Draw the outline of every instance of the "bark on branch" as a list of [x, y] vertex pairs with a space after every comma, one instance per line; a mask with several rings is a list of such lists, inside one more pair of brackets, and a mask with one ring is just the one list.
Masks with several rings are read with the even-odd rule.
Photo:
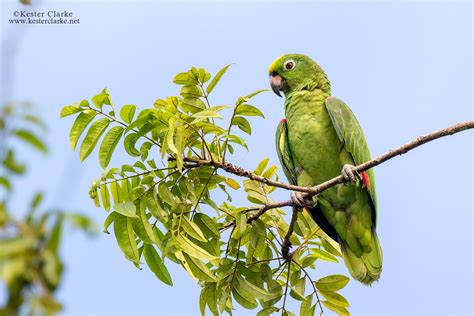
[[[318, 185], [311, 187], [304, 187], [295, 185], [287, 184], [262, 177], [252, 172], [227, 162], [220, 162], [190, 158], [186, 161], [191, 164], [204, 165], [209, 165], [223, 170], [229, 173], [242, 177], [261, 182], [267, 185], [294, 191], [304, 192], [303, 196], [309, 197], [320, 193], [338, 184], [346, 182], [344, 178], [340, 175]], [[429, 142], [440, 138], [458, 133], [462, 131], [474, 128], [474, 121], [465, 121], [434, 132], [417, 137], [416, 139], [396, 148], [394, 148], [379, 156], [371, 160], [359, 165], [354, 169], [358, 172], [362, 172], [381, 164], [395, 157], [406, 153], [411, 150]], [[255, 214], [248, 218], [247, 222], [250, 223], [257, 219], [267, 211], [271, 209], [289, 206], [293, 206], [291, 200], [267, 204], [259, 208]]]

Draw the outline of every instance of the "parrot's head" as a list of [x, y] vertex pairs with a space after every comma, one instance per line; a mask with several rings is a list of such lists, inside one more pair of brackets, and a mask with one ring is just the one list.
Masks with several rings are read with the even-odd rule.
[[286, 54], [278, 58], [271, 64], [269, 68], [270, 84], [272, 89], [277, 95], [281, 97], [281, 92], [287, 94], [295, 91], [299, 91], [305, 89], [309, 90], [320, 89], [327, 93], [330, 93], [330, 83], [321, 67], [314, 61], [306, 55], [298, 54]]

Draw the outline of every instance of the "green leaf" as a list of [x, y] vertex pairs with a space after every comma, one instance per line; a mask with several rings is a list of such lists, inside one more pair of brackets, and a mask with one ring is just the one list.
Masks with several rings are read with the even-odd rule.
[[46, 145], [34, 134], [30, 131], [23, 129], [18, 129], [13, 132], [13, 136], [14, 135], [20, 139], [31, 145], [42, 152], [45, 153], [48, 151]]
[[114, 203], [121, 203], [122, 201], [122, 194], [120, 186], [117, 181], [114, 181], [110, 183], [110, 189]]
[[349, 278], [347, 276], [341, 275], [332, 275], [325, 277], [315, 281], [315, 284], [318, 290], [323, 291], [337, 291], [341, 289], [349, 282]]
[[[331, 238], [331, 242], [328, 242], [326, 239], [322, 238], [321, 237], [321, 241], [322, 245], [326, 251], [336, 256], [341, 257], [342, 257], [342, 255], [338, 249], [334, 246], [337, 246], [337, 242], [336, 244]], [[333, 242], [334, 242], [334, 244], [330, 243]]]
[[331, 262], [338, 262], [338, 259], [331, 254], [321, 249], [315, 248], [311, 248], [312, 256], [313, 256], [319, 259]]
[[178, 152], [176, 147], [174, 143], [174, 135], [176, 127], [176, 119], [172, 118], [170, 118], [168, 122], [168, 130], [166, 136], [166, 140], [168, 147], [173, 153], [177, 154]]
[[208, 85], [206, 89], [206, 94], [209, 95], [215, 87], [227, 70], [231, 65], [232, 64], [228, 64], [218, 71], [217, 74], [216, 74]]
[[73, 114], [79, 112], [83, 111], [84, 109], [79, 106], [74, 105], [71, 105], [63, 107], [60, 113], [60, 118], [64, 118], [65, 117]]
[[262, 160], [257, 167], [255, 171], [256, 174], [261, 175], [266, 168], [267, 164], [268, 166], [269, 158], [266, 158]]
[[184, 98], [181, 105], [184, 111], [189, 111], [187, 112], [195, 113], [202, 110], [206, 108], [206, 106], [204, 102], [200, 99], [194, 98]]
[[156, 276], [160, 280], [164, 283], [168, 285], [172, 286], [173, 284], [171, 277], [163, 261], [158, 254], [153, 245], [145, 244], [143, 246], [143, 252], [145, 260], [150, 269]]
[[187, 85], [182, 87], [180, 93], [183, 98], [188, 98], [186, 97], [193, 98], [199, 98], [203, 96], [202, 93], [201, 89], [197, 86], [195, 85]]
[[212, 237], [219, 238], [220, 234], [216, 224], [210, 217], [205, 214], [201, 213], [197, 213], [194, 217], [193, 219], [194, 221], [199, 227], [207, 236]]
[[136, 213], [136, 207], [134, 203], [130, 201], [122, 203], [117, 203], [113, 206], [116, 212], [123, 215], [127, 217], [132, 217], [136, 218], [138, 217]]
[[344, 297], [340, 294], [336, 292], [319, 291], [320, 293], [321, 294], [331, 303], [338, 306], [347, 307], [349, 306], [349, 303], [345, 297]]
[[111, 121], [107, 118], [101, 118], [94, 122], [89, 129], [83, 141], [81, 146], [79, 155], [81, 161], [84, 161], [90, 154], [93, 150], [101, 136], [107, 128]]
[[35, 240], [30, 237], [26, 238], [20, 238], [4, 239], [0, 239], [0, 259], [3, 264], [3, 259], [15, 256], [23, 252], [34, 250], [33, 249], [36, 243]]
[[201, 111], [197, 112], [192, 115], [192, 117], [199, 119], [214, 118], [221, 118], [223, 117], [216, 112], [218, 112], [224, 109], [229, 108], [229, 106], [222, 105], [220, 106], [216, 106], [207, 108]]
[[196, 85], [198, 84], [198, 80], [195, 78], [191, 76], [190, 77], [188, 72], [184, 72], [178, 74], [174, 77], [173, 82], [180, 85]]
[[263, 177], [264, 177], [269, 179], [273, 177], [276, 173], [278, 169], [276, 166], [271, 166], [264, 172]]
[[140, 156], [140, 152], [135, 148], [135, 145], [138, 139], [137, 134], [135, 133], [129, 133], [125, 138], [124, 143], [124, 147], [126, 151], [130, 156], [134, 157], [138, 157]]
[[241, 212], [239, 212], [235, 214], [235, 220], [236, 224], [235, 228], [233, 232], [232, 238], [237, 239], [241, 238], [241, 237], [244, 233], [247, 227], [247, 217]]
[[72, 128], [71, 128], [69, 137], [71, 150], [72, 149], [74, 151], [77, 145], [79, 139], [81, 135], [89, 123], [93, 120], [97, 113], [93, 110], [86, 110], [81, 113], [78, 116], [74, 122]]
[[212, 255], [208, 252], [190, 241], [190, 240], [183, 236], [179, 235], [176, 239], [180, 248], [189, 255], [195, 258], [203, 260], [215, 260], [220, 259], [217, 257]]
[[302, 302], [300, 308], [300, 315], [307, 315], [309, 316], [314, 314], [312, 313], [311, 312], [312, 302], [313, 294], [311, 294], [307, 296], [306, 297]]
[[43, 198], [43, 194], [41, 193], [37, 193], [32, 200], [30, 207], [30, 208], [35, 209], [41, 202]]
[[99, 160], [101, 167], [105, 169], [108, 165], [115, 149], [122, 135], [124, 128], [120, 126], [116, 126], [111, 128], [104, 137], [99, 150]]
[[263, 118], [265, 117], [263, 113], [257, 108], [251, 105], [247, 104], [240, 104], [242, 105], [238, 105], [235, 112], [236, 115], [249, 116], [259, 116]]
[[185, 127], [183, 125], [176, 127], [175, 136], [175, 146], [177, 150], [176, 159], [178, 168], [181, 172], [183, 165], [183, 157], [186, 140], [186, 134]]
[[199, 226], [185, 216], [183, 215], [182, 214], [183, 220], [181, 223], [183, 226], [185, 233], [199, 241], [207, 242], [208, 240], [204, 235]]
[[152, 225], [151, 225], [145, 212], [146, 206], [146, 200], [141, 198], [140, 202], [139, 215], [139, 219], [143, 227], [145, 232], [148, 237], [153, 243], [157, 244], [160, 242], [156, 235], [154, 234]]
[[58, 251], [61, 239], [63, 222], [63, 218], [62, 214], [58, 214], [58, 215], [52, 228], [51, 229], [49, 236], [48, 245], [48, 249], [55, 255]]
[[182, 254], [189, 268], [192, 275], [199, 280], [213, 282], [217, 281], [214, 275], [209, 268], [198, 259], [192, 257], [183, 252]]
[[104, 223], [104, 228], [103, 232], [107, 234], [110, 234], [109, 230], [108, 232], [108, 227], [114, 222], [117, 216], [117, 212], [113, 211], [107, 217]]
[[252, 309], [257, 308], [258, 304], [254, 296], [251, 294], [242, 289], [239, 284], [235, 283], [232, 289], [232, 293], [236, 301], [245, 308], [248, 309]]
[[232, 125], [235, 125], [244, 132], [250, 135], [251, 133], [251, 128], [250, 124], [247, 119], [241, 116], [235, 116], [233, 120], [232, 121]]
[[350, 314], [346, 308], [338, 305], [336, 305], [328, 301], [321, 301], [325, 307], [326, 306], [329, 309], [337, 313], [338, 315], [343, 316], [349, 316]]
[[0, 176], [0, 185], [1, 185], [7, 190], [11, 190], [11, 185], [10, 181], [6, 178], [2, 176]]
[[219, 314], [217, 307], [217, 299], [216, 284], [217, 283], [213, 282], [211, 283], [207, 283], [210, 285], [206, 286], [207, 291], [205, 293], [205, 300], [210, 310], [213, 314], [214, 316], [218, 316]]
[[280, 296], [278, 293], [272, 293], [251, 283], [239, 275], [235, 279], [240, 286], [241, 289], [246, 292], [250, 294], [254, 297], [258, 299], [260, 299], [264, 301], [268, 301], [276, 298]]
[[270, 91], [267, 89], [260, 89], [262, 90], [258, 90], [245, 96], [244, 98], [247, 100], [248, 100], [259, 94], [263, 92]]
[[151, 214], [161, 222], [166, 222], [165, 218], [167, 215], [166, 211], [163, 208], [161, 204], [158, 200], [157, 196], [154, 190], [148, 190], [145, 197], [147, 207]]
[[100, 191], [102, 203], [105, 210], [108, 211], [110, 210], [110, 196], [109, 191], [107, 185], [104, 184], [100, 186]]
[[135, 240], [135, 236], [132, 225], [132, 219], [117, 213], [114, 223], [114, 230], [118, 245], [124, 254], [126, 258], [135, 263], [139, 264], [139, 255], [136, 241]]
[[100, 94], [93, 96], [91, 100], [96, 107], [101, 109], [104, 104], [109, 105], [111, 105], [112, 104], [109, 94], [105, 88], [104, 88]]
[[120, 112], [120, 116], [124, 122], [129, 123], [133, 120], [135, 112], [136, 112], [136, 106], [134, 105], [125, 105], [121, 108]]
[[[272, 306], [268, 307], [267, 307], [258, 312], [257, 316], [269, 316], [274, 313], [280, 310], [279, 309], [279, 308]], [[307, 315], [305, 314], [299, 314], [302, 315]]]

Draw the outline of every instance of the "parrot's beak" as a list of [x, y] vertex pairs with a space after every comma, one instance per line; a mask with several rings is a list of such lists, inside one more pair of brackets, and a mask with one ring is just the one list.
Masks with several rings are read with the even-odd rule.
[[286, 80], [282, 78], [278, 73], [274, 72], [270, 73], [270, 85], [274, 93], [281, 97], [283, 97], [282, 96], [280, 92], [286, 90], [287, 86]]

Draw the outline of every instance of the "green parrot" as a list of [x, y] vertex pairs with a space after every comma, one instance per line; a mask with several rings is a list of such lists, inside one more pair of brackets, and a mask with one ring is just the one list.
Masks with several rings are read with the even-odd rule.
[[309, 211], [316, 223], [330, 238], [339, 243], [344, 261], [353, 278], [367, 285], [380, 278], [382, 267], [382, 252], [376, 232], [377, 202], [373, 169], [360, 173], [355, 172], [354, 166], [370, 160], [370, 152], [361, 128], [356, 118], [348, 106], [340, 100], [331, 96], [330, 83], [325, 73], [317, 63], [307, 56], [299, 54], [288, 54], [278, 58], [269, 67], [270, 84], [274, 92], [278, 95], [283, 92], [285, 96], [284, 108], [286, 118], [279, 123], [276, 134], [276, 144], [277, 152], [285, 174], [291, 184], [302, 186], [314, 186], [341, 174], [350, 183], [337, 185], [311, 198], [303, 198], [301, 193], [294, 192], [290, 195], [294, 205]]

